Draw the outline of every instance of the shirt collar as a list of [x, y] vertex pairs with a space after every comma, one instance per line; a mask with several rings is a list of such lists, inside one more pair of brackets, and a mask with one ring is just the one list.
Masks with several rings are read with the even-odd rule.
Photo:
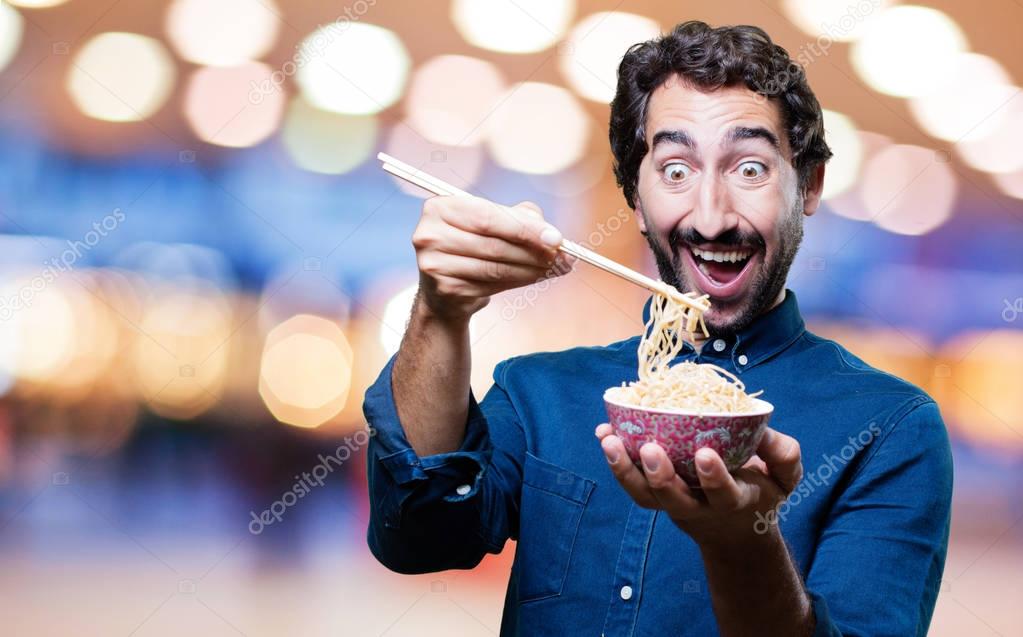
[[[772, 357], [792, 344], [805, 330], [805, 324], [800, 313], [795, 293], [786, 288], [785, 297], [781, 303], [753, 321], [753, 323], [733, 337], [719, 339], [712, 333], [710, 338], [705, 342], [700, 353], [700, 358], [717, 359], [731, 359], [736, 369], [748, 369]], [[643, 310], [643, 321], [645, 325], [650, 317], [651, 297], [645, 302]], [[693, 352], [692, 346], [687, 343], [684, 350], [688, 355]]]

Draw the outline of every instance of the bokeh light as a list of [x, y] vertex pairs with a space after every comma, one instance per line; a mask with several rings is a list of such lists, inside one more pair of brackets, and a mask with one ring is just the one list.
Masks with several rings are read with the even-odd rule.
[[804, 32], [815, 37], [826, 37], [832, 41], [843, 42], [856, 40], [863, 35], [870, 24], [881, 12], [893, 4], [892, 0], [873, 0], [867, 3], [850, 2], [846, 0], [783, 0], [782, 7], [786, 15]]
[[565, 89], [545, 83], [526, 82], [512, 87], [490, 119], [487, 142], [491, 153], [497, 163], [507, 168], [528, 174], [543, 174], [557, 172], [566, 168], [581, 158], [591, 131], [590, 118], [573, 95]]
[[303, 259], [296, 260], [283, 260], [276, 269], [269, 274], [256, 301], [258, 308], [258, 324], [262, 334], [268, 333], [275, 327], [297, 314], [309, 314], [325, 317], [347, 326], [350, 316], [352, 301], [324, 271], [322, 261]]
[[6, 3], [9, 4], [26, 8], [48, 8], [58, 6], [66, 3], [69, 0], [6, 0]]
[[399, 291], [386, 303], [380, 323], [379, 334], [380, 343], [387, 355], [394, 355], [398, 350], [410, 316], [419, 284], [413, 284]]
[[[858, 187], [854, 187], [829, 197], [825, 204], [829, 210], [840, 216], [860, 221], [869, 221], [873, 214], [862, 199], [862, 185], [861, 180], [857, 182]], [[862, 166], [882, 150], [892, 145], [892, 141], [890, 137], [867, 131], [858, 131], [857, 138], [861, 151], [861, 157], [859, 175], [862, 175]], [[825, 188], [828, 188], [828, 179], [830, 179], [830, 162], [837, 159], [837, 155], [830, 160], [825, 176]]]
[[[379, 341], [383, 349], [388, 356], [395, 354], [398, 350], [410, 317], [418, 288], [418, 284], [412, 284], [396, 292], [384, 305], [378, 332]], [[475, 341], [479, 334], [479, 325], [481, 313], [475, 313], [470, 320], [469, 328], [471, 341]]]
[[272, 330], [267, 336], [260, 367], [259, 394], [275, 418], [287, 424], [304, 427], [317, 427], [334, 417], [344, 406], [350, 389], [354, 360], [353, 351], [342, 329], [334, 322], [318, 316], [301, 314], [294, 316]]
[[998, 174], [992, 175], [993, 180], [1000, 191], [1009, 196], [1014, 198], [1023, 199], [1023, 169], [1012, 173]]
[[[425, 171], [460, 189], [469, 191], [479, 175], [484, 161], [484, 152], [480, 146], [447, 146], [429, 142], [404, 122], [400, 122], [391, 128], [384, 147], [385, 152], [415, 167], [420, 167]], [[432, 194], [404, 180], [390, 176], [400, 189], [415, 196], [432, 196]]]
[[195, 417], [215, 405], [223, 393], [231, 350], [231, 309], [224, 295], [210, 286], [195, 282], [193, 289], [181, 289], [169, 286], [156, 286], [143, 311], [133, 353], [135, 381], [138, 392], [153, 411], [166, 417], [184, 419]]
[[[73, 337], [66, 362], [58, 372], [47, 379], [51, 385], [58, 387], [64, 398], [84, 398], [92, 385], [104, 374], [108, 372], [120, 345], [114, 317], [98, 295], [80, 285], [72, 283], [60, 286], [60, 291], [72, 312], [73, 327], [70, 331]], [[79, 283], [85, 283], [84, 279], [89, 273], [83, 272], [78, 277]], [[32, 329], [40, 329], [39, 324]]]
[[273, 0], [175, 0], [168, 8], [166, 18], [166, 32], [173, 46], [182, 58], [198, 64], [220, 66], [232, 66], [261, 57], [271, 49], [277, 38], [280, 28], [279, 10]]
[[411, 81], [405, 103], [408, 122], [419, 134], [431, 141], [450, 146], [478, 144], [482, 139], [487, 118], [497, 105], [505, 90], [505, 83], [499, 70], [491, 63], [475, 58], [452, 55], [442, 55], [427, 61], [416, 70]]
[[951, 216], [957, 191], [957, 180], [948, 163], [948, 158], [933, 150], [913, 145], [892, 145], [879, 152], [869, 160], [864, 170], [862, 184], [862, 198], [875, 224], [897, 234], [919, 235], [927, 233], [941, 225]]
[[850, 118], [843, 114], [825, 109], [823, 115], [827, 141], [834, 154], [827, 164], [823, 189], [822, 198], [829, 199], [848, 190], [856, 181], [859, 174], [863, 158], [863, 146], [858, 130]]
[[[74, 313], [75, 328], [75, 339], [69, 360], [58, 375], [54, 376], [50, 382], [59, 388], [65, 399], [80, 399], [88, 396], [91, 390], [111, 384], [111, 377], [117, 377], [122, 370], [116, 368], [119, 353], [127, 343], [119, 327], [123, 322], [116, 306], [118, 302], [113, 286], [114, 273], [100, 270], [82, 270], [77, 273], [74, 283], [63, 282], [61, 290], [69, 301]], [[130, 392], [107, 392], [119, 399], [128, 399]]]
[[67, 78], [67, 87], [74, 102], [88, 116], [102, 120], [120, 122], [144, 120], [158, 110], [169, 97], [175, 76], [174, 64], [162, 44], [151, 38], [132, 33], [109, 32], [98, 35], [86, 43], [73, 59]]
[[958, 25], [946, 14], [935, 9], [912, 5], [903, 5], [884, 10], [873, 20], [860, 39], [852, 45], [851, 59], [854, 69], [867, 84], [879, 92], [900, 97], [910, 97], [925, 94], [938, 85], [958, 55], [966, 51], [967, 41]]
[[1016, 88], [1013, 96], [1000, 107], [998, 123], [982, 137], [969, 138], [958, 141], [955, 145], [956, 152], [963, 161], [974, 168], [988, 173], [1012, 173], [1023, 169], [1023, 152], [1019, 152], [1023, 144], [1023, 90]]
[[959, 426], [960, 432], [971, 439], [1003, 452], [1023, 448], [1023, 392], [1019, 392], [1019, 378], [1023, 377], [1023, 335], [1018, 331], [1003, 329], [987, 333], [967, 332], [954, 339], [943, 350], [944, 356], [955, 364], [951, 365], [942, 407]]
[[35, 383], [44, 383], [54, 378], [64, 370], [74, 351], [76, 341], [80, 336], [73, 300], [63, 287], [47, 281], [42, 276], [18, 277], [0, 288], [0, 299], [21, 298], [25, 305], [16, 311], [5, 308], [0, 326], [2, 334], [4, 356], [0, 357], [0, 366], [5, 375]]
[[0, 72], [11, 62], [17, 52], [21, 42], [24, 29], [24, 20], [19, 12], [5, 3], [0, 2]]
[[[64, 267], [73, 262], [82, 245], [72, 246], [47, 236], [20, 236], [0, 234], [0, 366], [0, 396], [16, 389], [17, 398], [67, 404], [82, 400], [105, 399], [132, 401], [135, 397], [131, 391], [116, 391], [124, 385], [123, 374], [116, 367], [118, 356], [128, 342], [119, 332], [127, 322], [118, 320], [127, 314], [136, 318], [139, 314], [126, 307], [116, 293], [118, 277], [113, 270], [107, 272], [79, 265], [71, 276]], [[41, 265], [15, 264], [26, 257]], [[11, 255], [21, 255], [13, 263]]]
[[289, 155], [297, 165], [309, 171], [327, 174], [342, 174], [353, 169], [369, 157], [375, 145], [377, 136], [377, 123], [374, 115], [345, 115], [329, 112], [313, 107], [299, 96], [292, 100], [287, 113], [282, 134], [282, 141]]
[[237, 67], [204, 67], [195, 71], [189, 81], [184, 106], [186, 118], [195, 134], [204, 141], [225, 147], [246, 147], [254, 145], [269, 137], [279, 125], [286, 100], [284, 93], [279, 90], [266, 93], [258, 93], [258, 99], [253, 99], [252, 87], [270, 75], [272, 69], [263, 63], [251, 62]]
[[[531, 186], [542, 192], [562, 198], [573, 198], [585, 196], [596, 188], [603, 178], [612, 173], [611, 162], [601, 148], [595, 152], [587, 152], [583, 158], [567, 169], [553, 175], [528, 175], [528, 180]], [[595, 141], [591, 139], [591, 150]], [[562, 228], [563, 232], [568, 229]]]
[[614, 95], [617, 82], [617, 70], [622, 58], [629, 47], [657, 36], [661, 32], [658, 23], [649, 18], [625, 12], [601, 12], [586, 17], [574, 27], [563, 45], [559, 57], [559, 66], [571, 88], [584, 97], [602, 103], [609, 103]]
[[312, 104], [324, 110], [348, 114], [374, 114], [395, 103], [402, 96], [411, 62], [405, 46], [394, 32], [375, 25], [348, 22], [345, 27], [335, 23], [319, 28], [304, 40], [299, 47], [297, 81], [306, 99]]
[[505, 2], [494, 2], [490, 0], [455, 0], [452, 9], [452, 19], [458, 31], [469, 43], [481, 48], [506, 53], [529, 53], [543, 50], [551, 46], [563, 36], [575, 12], [575, 0], [517, 0]]
[[959, 141], [965, 139], [979, 139], [991, 134], [1008, 117], [1009, 109], [1003, 107], [1020, 89], [1011, 85], [1010, 77], [1001, 64], [989, 57], [973, 53], [965, 53], [956, 57], [936, 86], [927, 93], [911, 99], [908, 104], [910, 112], [923, 129], [932, 136], [949, 141]]
[[184, 243], [145, 241], [140, 241], [128, 245], [118, 252], [115, 258], [115, 263], [126, 270], [136, 273], [144, 280], [156, 282], [171, 282], [181, 288], [194, 288], [198, 281], [222, 291], [232, 290], [235, 286], [236, 280], [227, 257], [219, 249], [192, 243]]

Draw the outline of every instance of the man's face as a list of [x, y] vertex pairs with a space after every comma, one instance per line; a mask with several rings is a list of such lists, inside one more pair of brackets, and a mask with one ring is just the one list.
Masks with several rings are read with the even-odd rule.
[[717, 335], [730, 335], [742, 329], [781, 299], [787, 274], [802, 237], [802, 216], [813, 214], [818, 204], [824, 168], [819, 169], [807, 191], [801, 194], [779, 108], [774, 101], [762, 99], [744, 87], [730, 87], [704, 93], [673, 78], [650, 95], [646, 123], [646, 140], [649, 150], [639, 168], [637, 206], [640, 224], [654, 253], [662, 279], [680, 289], [709, 295], [713, 307], [706, 315], [707, 326]]

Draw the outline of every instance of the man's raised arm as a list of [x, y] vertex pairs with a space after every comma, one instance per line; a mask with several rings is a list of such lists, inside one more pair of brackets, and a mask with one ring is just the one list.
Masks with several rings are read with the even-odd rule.
[[[470, 391], [471, 352], [468, 327], [471, 316], [486, 305], [493, 294], [567, 272], [570, 266], [555, 251], [562, 237], [531, 203], [508, 208], [481, 199], [444, 197], [427, 200], [413, 238], [420, 275], [420, 287], [400, 350], [367, 392], [363, 410], [375, 433], [367, 453], [371, 512], [368, 541], [371, 549], [383, 564], [402, 573], [473, 567], [487, 551], [498, 552], [517, 524], [514, 514], [520, 478], [518, 457], [525, 451], [515, 410], [498, 382], [485, 399], [486, 417]], [[488, 519], [480, 519], [481, 511], [488, 511]]]

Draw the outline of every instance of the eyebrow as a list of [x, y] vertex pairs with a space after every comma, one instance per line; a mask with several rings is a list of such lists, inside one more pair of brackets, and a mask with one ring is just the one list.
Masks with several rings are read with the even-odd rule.
[[743, 126], [739, 126], [730, 130], [724, 141], [725, 145], [748, 139], [762, 139], [771, 144], [778, 153], [781, 153], [781, 146], [780, 141], [776, 135], [766, 128], [758, 126], [751, 127]]
[[663, 143], [682, 145], [692, 150], [695, 149], [696, 144], [693, 139], [687, 131], [679, 129], [674, 129], [670, 130], [661, 130], [654, 134], [652, 141], [652, 147], [654, 148]]
[[[768, 142], [778, 153], [782, 152], [780, 140], [774, 133], [765, 127], [757, 126], [738, 126], [731, 129], [724, 140], [723, 145], [733, 144], [746, 139], [762, 139]], [[696, 150], [696, 144], [693, 138], [687, 131], [680, 129], [661, 130], [654, 134], [652, 141], [652, 148], [656, 149], [658, 145], [666, 143], [685, 146], [691, 150]]]

